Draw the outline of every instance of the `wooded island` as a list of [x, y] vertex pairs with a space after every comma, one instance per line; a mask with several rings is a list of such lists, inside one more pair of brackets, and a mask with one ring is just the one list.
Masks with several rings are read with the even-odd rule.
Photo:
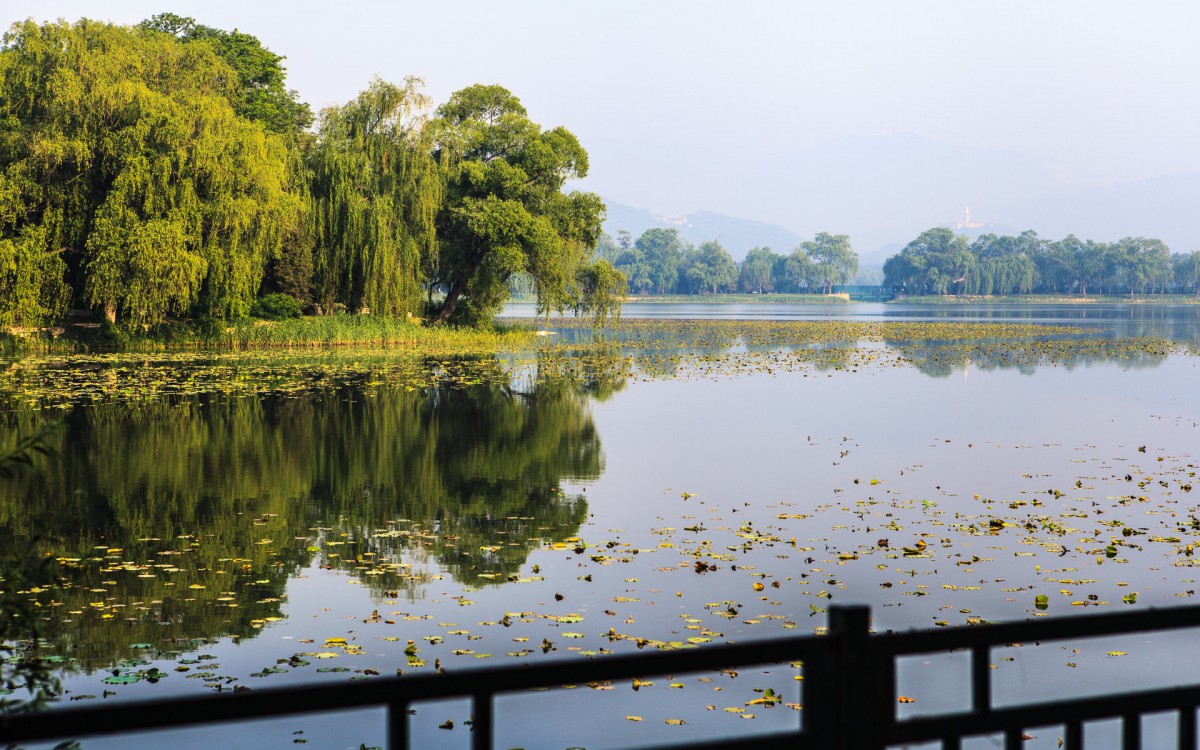
[[574, 308], [604, 318], [619, 302], [625, 282], [608, 263], [591, 261], [605, 206], [594, 193], [561, 190], [567, 181], [587, 175], [587, 153], [564, 127], [544, 129], [530, 119], [517, 97], [500, 86], [476, 85], [457, 92], [431, 114], [418, 78], [395, 84], [376, 79], [350, 103], [325, 109], [318, 117], [285, 86], [284, 61], [252, 36], [198, 25], [193, 19], [163, 13], [133, 28], [97, 22], [17, 23], [5, 36], [0, 55], [0, 325], [40, 325], [59, 319], [72, 309], [87, 309], [111, 323], [156, 324], [172, 316], [203, 322], [233, 319], [252, 313], [291, 316], [307, 305], [326, 314], [336, 309], [467, 323], [490, 319], [505, 299], [505, 283], [516, 273], [532, 278], [541, 310]]

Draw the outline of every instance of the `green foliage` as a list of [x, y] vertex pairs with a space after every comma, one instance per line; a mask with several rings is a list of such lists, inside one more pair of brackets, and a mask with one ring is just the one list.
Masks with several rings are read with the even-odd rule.
[[170, 35], [186, 42], [198, 42], [210, 45], [213, 50], [236, 73], [237, 87], [231, 99], [237, 115], [259, 122], [270, 131], [284, 135], [298, 135], [312, 124], [313, 116], [309, 105], [299, 101], [297, 91], [285, 89], [286, 69], [281, 64], [285, 58], [266, 49], [256, 37], [236, 30], [229, 32], [195, 23], [195, 19], [164, 12], [142, 22], [141, 28]]
[[518, 98], [500, 86], [475, 85], [455, 93], [438, 111], [433, 126], [437, 157], [447, 178], [447, 197], [437, 217], [439, 253], [430, 267], [430, 283], [446, 291], [436, 321], [478, 322], [492, 317], [507, 296], [506, 282], [515, 274], [526, 273], [533, 279], [539, 313], [573, 307], [579, 298], [578, 275], [598, 242], [605, 206], [595, 194], [561, 191], [567, 180], [587, 176], [587, 154], [574, 136], [563, 128], [544, 130], [529, 119]]
[[1177, 288], [1181, 291], [1190, 291], [1194, 294], [1200, 295], [1200, 250], [1185, 254], [1177, 254], [1172, 257], [1173, 273]]
[[624, 275], [606, 260], [601, 259], [580, 270], [578, 280], [580, 296], [576, 306], [576, 313], [590, 316], [595, 326], [603, 325], [608, 320], [619, 321], [620, 317], [622, 301], [628, 290], [627, 280]]
[[747, 292], [769, 293], [775, 291], [775, 269], [782, 259], [768, 247], [751, 249], [740, 267], [738, 286], [740, 291]]
[[851, 247], [848, 236], [844, 235], [832, 235], [823, 232], [816, 234], [812, 241], [802, 243], [801, 247], [811, 263], [812, 278], [827, 294], [832, 293], [832, 285], [850, 282], [857, 270], [858, 257]]
[[71, 306], [87, 306], [111, 323], [146, 327], [185, 317], [216, 333], [226, 321], [245, 317], [261, 293], [287, 294], [301, 302], [401, 317], [421, 313], [439, 291], [446, 294], [437, 319], [486, 325], [507, 296], [506, 283], [517, 273], [529, 277], [541, 311], [587, 308], [611, 314], [611, 278], [587, 275], [605, 207], [595, 194], [562, 191], [566, 181], [587, 175], [587, 155], [574, 136], [560, 127], [544, 131], [529, 119], [517, 98], [499, 86], [477, 86], [457, 93], [441, 110], [432, 130], [422, 114], [429, 104], [416, 78], [397, 85], [376, 80], [352, 102], [323, 111], [318, 134], [306, 133], [312, 113], [285, 85], [284, 61], [249, 34], [199, 25], [192, 18], [164, 12], [133, 28], [89, 21], [15, 24], [0, 47], [0, 326], [35, 326], [55, 321]]
[[614, 265], [627, 277], [631, 291], [641, 294], [717, 294], [738, 291], [756, 293], [778, 292], [791, 293], [806, 291], [818, 286], [828, 293], [834, 284], [845, 283], [854, 277], [858, 260], [845, 235], [818, 234], [814, 240], [803, 244], [788, 256], [777, 255], [769, 248], [751, 249], [739, 268], [719, 242], [711, 241], [694, 247], [682, 241], [675, 228], [652, 228], [643, 233], [634, 243], [629, 241], [628, 233], [616, 244], [619, 249]]
[[[0, 237], [11, 258], [38, 260], [17, 273], [21, 313], [6, 311], [12, 318], [49, 317], [62, 309], [64, 294], [49, 277], [63, 272], [76, 300], [142, 324], [195, 309], [217, 316], [244, 316], [257, 293], [267, 259], [279, 252], [281, 228], [295, 222], [299, 204], [288, 192], [287, 148], [279, 137], [238, 116], [230, 105], [232, 72], [209, 45], [182, 44], [166, 34], [134, 30], [85, 20], [77, 23], [17, 24], [6, 36], [0, 55], [0, 162], [4, 211]], [[53, 253], [64, 255], [65, 269], [46, 258]], [[23, 247], [20, 253], [11, 252], [14, 241]]]
[[[39, 625], [41, 620], [38, 603], [30, 594], [29, 589], [54, 586], [58, 578], [53, 558], [34, 556], [24, 544], [8, 543], [0, 554], [0, 714], [38, 709], [61, 694], [61, 681], [53, 665], [41, 657]], [[52, 453], [48, 438], [60, 429], [61, 422], [42, 426], [13, 445], [0, 451], [0, 478], [11, 479], [23, 471], [34, 467], [37, 461]]]
[[30, 434], [18, 439], [13, 445], [6, 448], [0, 449], [0, 479], [11, 479], [24, 469], [32, 468], [38, 459], [49, 456], [52, 452], [49, 443], [49, 438], [63, 427], [61, 421], [43, 425]]
[[680, 268], [681, 287], [688, 293], [697, 294], [703, 292], [715, 294], [724, 291], [732, 291], [738, 280], [738, 270], [728, 252], [716, 241], [710, 241], [701, 244], [699, 248], [690, 248], [685, 252]]
[[300, 317], [302, 313], [302, 306], [300, 302], [290, 295], [279, 293], [272, 293], [259, 298], [252, 307], [250, 313], [252, 317], [269, 320], [281, 320]]
[[620, 253], [614, 265], [626, 275], [631, 289], [639, 293], [669, 294], [676, 291], [679, 281], [679, 269], [683, 261], [684, 251], [688, 249], [675, 228], [653, 228], [645, 231], [633, 244], [629, 243], [627, 234]]
[[410, 319], [340, 313], [340, 314], [292, 318], [268, 323], [248, 320], [225, 326], [208, 338], [186, 340], [175, 346], [228, 348], [233, 349], [266, 348], [311, 348], [347, 345], [374, 345], [416, 350], [426, 353], [447, 352], [491, 352], [500, 349], [523, 349], [532, 345], [533, 338], [529, 331], [521, 329], [501, 329], [493, 325], [470, 328], [423, 325], [419, 318]]
[[885, 261], [884, 284], [904, 289], [911, 294], [1013, 295], [1018, 294], [1136, 294], [1195, 293], [1200, 283], [1200, 262], [1187, 255], [1173, 255], [1164, 243], [1154, 238], [1129, 237], [1110, 243], [1081, 240], [1073, 235], [1057, 241], [1042, 240], [1032, 229], [1015, 236], [983, 235], [968, 245], [966, 237], [954, 235], [948, 228], [927, 230], [900, 253]]
[[776, 290], [789, 292], [810, 291], [815, 277], [812, 261], [800, 246], [789, 255], [776, 260], [773, 270]]
[[[610, 235], [606, 233], [602, 233], [598, 241], [593, 254], [593, 259], [598, 260], [605, 260], [614, 265], [623, 250], [622, 246]], [[628, 237], [628, 232], [622, 232]]]
[[1036, 233], [1031, 230], [1023, 233], [1018, 237], [998, 237], [993, 234], [982, 235], [969, 247], [976, 260], [974, 272], [969, 274], [963, 286], [964, 294], [1026, 294], [1033, 290], [1037, 277], [1036, 258], [1041, 244]]
[[955, 234], [949, 228], [935, 228], [926, 231], [906, 246], [899, 254], [888, 259], [884, 264], [885, 284], [906, 289], [913, 293], [944, 294], [950, 289], [960, 290], [974, 262], [965, 236]]
[[53, 320], [65, 311], [69, 297], [69, 290], [63, 280], [65, 268], [61, 255], [48, 247], [45, 238], [47, 233], [45, 227], [26, 224], [19, 226], [19, 208], [2, 205], [11, 192], [6, 190], [5, 175], [0, 174], [0, 325], [30, 326]]
[[368, 309], [376, 314], [401, 315], [419, 312], [425, 274], [436, 247], [434, 220], [442, 200], [443, 188], [419, 113], [428, 105], [417, 78], [408, 78], [401, 87], [377, 79], [351, 103], [323, 110], [317, 144], [311, 153], [313, 233], [316, 241], [314, 262], [318, 298], [328, 312], [338, 301], [353, 310]]
[[[153, 609], [127, 608], [111, 625], [96, 621], [71, 653], [93, 669], [132, 642], [169, 643], [171, 637], [215, 637], [223, 633], [253, 634], [249, 620], [261, 614], [264, 590], [250, 582], [269, 578], [273, 597], [302, 560], [312, 528], [341, 517], [355, 536], [378, 525], [379, 514], [442, 527], [434, 547], [414, 537], [396, 543], [427, 550], [459, 579], [477, 584], [479, 572], [514, 573], [545, 540], [571, 536], [586, 517], [585, 499], [561, 491], [564, 481], [599, 477], [605, 459], [585, 394], [597, 385], [594, 378], [573, 384], [564, 373], [540, 373], [516, 392], [495, 358], [425, 360], [390, 356], [359, 365], [322, 358], [306, 364], [324, 374], [315, 391], [296, 391], [287, 399], [250, 399], [210, 394], [144, 402], [97, 404], [72, 412], [72, 430], [58, 441], [59, 457], [51, 469], [7, 483], [0, 510], [17, 536], [42, 535], [39, 551], [72, 557], [97, 545], [117, 546], [124, 559], [140, 563], [175, 544], [181, 529], [213, 529], [177, 563], [182, 570], [162, 579], [87, 566], [85, 585], [54, 594], [67, 611], [97, 600], [87, 589], [119, 574], [124, 588]], [[242, 607], [222, 609], [187, 588], [198, 579], [214, 592], [233, 589]], [[227, 569], [229, 556], [240, 558], [256, 574], [234, 581], [213, 574]], [[197, 445], [225, 470], [211, 473], [195, 460]], [[77, 633], [54, 617], [44, 627]], [[268, 547], [260, 543], [265, 533], [279, 542]], [[481, 551], [483, 545], [502, 545], [496, 552]]]

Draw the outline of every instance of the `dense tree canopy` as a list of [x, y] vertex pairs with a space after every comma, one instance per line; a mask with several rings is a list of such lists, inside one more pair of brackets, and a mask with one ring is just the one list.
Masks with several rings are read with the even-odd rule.
[[754, 248], [748, 252], [740, 268], [738, 286], [740, 291], [763, 293], [775, 291], [775, 270], [779, 257], [768, 248]]
[[941, 294], [1000, 295], [1038, 293], [1109, 294], [1200, 293], [1200, 252], [1173, 255], [1162, 240], [1129, 236], [1115, 242], [1084, 241], [1071, 234], [1058, 241], [1043, 240], [1032, 229], [1015, 236], [982, 235], [972, 242], [944, 227], [928, 230], [884, 263], [884, 284], [915, 294]]
[[489, 320], [506, 298], [506, 282], [515, 273], [527, 273], [533, 280], [540, 313], [575, 306], [580, 295], [579, 274], [584, 271], [599, 237], [605, 208], [599, 197], [591, 193], [561, 191], [567, 181], [587, 176], [588, 156], [573, 134], [561, 127], [545, 130], [531, 120], [517, 97], [498, 85], [475, 85], [455, 93], [438, 111], [433, 125], [437, 157], [447, 176], [447, 196], [437, 221], [439, 253], [431, 269], [431, 282], [445, 289], [445, 298], [435, 319]]
[[680, 270], [682, 290], [692, 294], [705, 293], [715, 293], [733, 290], [738, 280], [738, 270], [730, 255], [720, 243], [716, 240], [702, 243], [698, 248], [689, 248], [685, 253]]
[[1033, 288], [1036, 277], [1035, 259], [1040, 241], [1034, 231], [1027, 231], [1016, 237], [985, 234], [970, 244], [970, 250], [975, 259], [973, 271], [963, 285], [964, 292], [970, 294], [1028, 294]]
[[957, 292], [961, 290], [974, 259], [965, 236], [956, 234], [948, 228], [940, 227], [928, 230], [907, 245], [899, 254], [888, 259], [884, 264], [885, 284], [903, 287], [913, 293], [924, 294], [945, 294], [949, 291]]
[[624, 275], [594, 255], [605, 207], [595, 194], [563, 191], [567, 181], [587, 175], [588, 156], [574, 135], [562, 128], [541, 129], [513, 94], [498, 86], [473, 86], [457, 93], [427, 121], [428, 102], [415, 78], [398, 85], [376, 80], [353, 101], [323, 110], [315, 133], [311, 111], [287, 86], [283, 59], [249, 34], [203, 26], [191, 18], [164, 12], [133, 28], [89, 21], [15, 24], [0, 45], [0, 325], [39, 325], [58, 319], [71, 308], [85, 308], [122, 324], [154, 324], [172, 317], [230, 319], [248, 315], [259, 295], [282, 292], [328, 313], [338, 309], [391, 315], [416, 314], [437, 297], [436, 319], [487, 322], [506, 296], [505, 282], [518, 273], [529, 278], [541, 311], [573, 309], [603, 318], [616, 313], [625, 292]]
[[620, 249], [614, 264], [628, 277], [630, 290], [640, 294], [704, 294], [739, 291], [754, 293], [781, 292], [831, 292], [834, 285], [849, 282], [856, 274], [858, 259], [845, 235], [817, 234], [813, 241], [803, 243], [789, 255], [782, 256], [765, 247], [751, 249], [739, 266], [718, 241], [704, 242], [697, 248], [683, 241], [675, 228], [650, 228], [635, 241], [619, 240], [615, 243]]
[[237, 116], [230, 103], [232, 71], [207, 45], [184, 45], [162, 34], [81, 20], [77, 25], [18, 23], [5, 37], [0, 63], [0, 251], [12, 271], [3, 282], [16, 292], [0, 301], [4, 320], [28, 322], [54, 317], [70, 299], [142, 323], [191, 310], [221, 316], [244, 315], [257, 294], [268, 257], [279, 251], [282, 227], [295, 220], [298, 202], [288, 193], [285, 144], [261, 126]]
[[800, 245], [811, 262], [813, 276], [826, 294], [831, 294], [833, 285], [847, 283], [855, 276], [858, 264], [858, 257], [851, 247], [848, 236], [844, 235], [832, 235], [821, 231], [813, 239]]
[[231, 97], [231, 102], [237, 114], [260, 123], [276, 134], [298, 135], [313, 123], [313, 115], [309, 105], [299, 100], [297, 91], [286, 89], [286, 70], [281, 64], [285, 58], [266, 49], [256, 37], [235, 30], [230, 32], [198, 24], [194, 18], [181, 16], [171, 13], [162, 13], [142, 22], [141, 28], [168, 34], [186, 42], [200, 42], [210, 45], [215, 53], [235, 71], [237, 84]]
[[623, 251], [614, 263], [627, 277], [630, 288], [639, 293], [669, 294], [675, 291], [678, 284], [680, 266], [682, 262], [685, 245], [675, 228], [653, 228], [645, 231], [631, 246], [627, 240], [623, 245]]

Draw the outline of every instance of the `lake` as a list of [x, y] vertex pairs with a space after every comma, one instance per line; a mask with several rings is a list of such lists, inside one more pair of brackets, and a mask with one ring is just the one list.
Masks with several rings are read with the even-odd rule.
[[[42, 638], [66, 668], [64, 705], [290, 684], [561, 660], [821, 632], [830, 603], [866, 602], [876, 630], [920, 629], [1195, 603], [1198, 493], [1193, 493], [1200, 436], [1200, 306], [1106, 305], [629, 305], [621, 330], [596, 332], [569, 318], [538, 323], [552, 332], [537, 350], [485, 357], [423, 358], [381, 351], [247, 355], [154, 354], [32, 358], [15, 363], [0, 377], [8, 442], [56, 416], [64, 425], [49, 438], [54, 455], [6, 484], [0, 500], [0, 543], [54, 555], [72, 574], [69, 588], [39, 592]], [[593, 749], [775, 731], [799, 721], [802, 669], [766, 665], [730, 673], [647, 677], [646, 684], [593, 685], [499, 699], [496, 747]], [[1026, 644], [998, 651], [992, 685], [998, 704], [1187, 682], [1200, 657], [1179, 638], [1140, 635], [1063, 644]], [[85, 741], [83, 747], [370, 747], [384, 744], [381, 711]], [[897, 677], [907, 714], [961, 709], [968, 677], [961, 659], [933, 658], [902, 661]], [[412, 728], [416, 747], [467, 747], [466, 703], [417, 704]], [[1057, 747], [1057, 734], [1041, 733], [1029, 747]], [[769, 689], [784, 697], [777, 706], [752, 703]], [[530, 316], [533, 306], [512, 305], [508, 315]]]

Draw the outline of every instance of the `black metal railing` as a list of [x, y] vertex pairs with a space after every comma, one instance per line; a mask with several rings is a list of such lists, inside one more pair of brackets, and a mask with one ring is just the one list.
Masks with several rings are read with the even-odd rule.
[[[688, 744], [688, 748], [829, 748], [866, 750], [911, 743], [940, 743], [943, 748], [958, 749], [966, 738], [1002, 735], [1006, 750], [1021, 747], [1023, 730], [1051, 725], [1065, 728], [1065, 748], [1081, 748], [1084, 722], [1114, 718], [1122, 721], [1121, 744], [1127, 750], [1141, 748], [1141, 718], [1148, 713], [1176, 712], [1178, 748], [1196, 748], [1196, 706], [1200, 704], [1200, 685], [1001, 707], [992, 705], [990, 649], [1020, 642], [1053, 641], [1116, 634], [1200, 627], [1200, 606], [975, 626], [946, 630], [871, 635], [867, 606], [831, 606], [828, 634], [649, 654], [628, 654], [531, 666], [473, 670], [451, 674], [380, 678], [371, 681], [313, 685], [231, 694], [122, 703], [104, 707], [68, 708], [0, 717], [0, 741], [24, 742], [168, 728], [380, 706], [386, 707], [389, 749], [409, 748], [408, 708], [413, 702], [469, 697], [473, 710], [473, 750], [492, 749], [495, 728], [494, 699], [499, 694], [580, 683], [710, 671], [731, 667], [803, 661], [802, 704], [797, 727], [788, 731]], [[902, 719], [897, 717], [896, 658], [957, 650], [970, 653], [971, 702], [967, 711]]]
[[[1200, 607], [1188, 606], [1089, 616], [1049, 619], [934, 631], [917, 631], [871, 637], [866, 649], [865, 672], [849, 675], [850, 680], [868, 680], [888, 689], [876, 699], [881, 710], [886, 703], [889, 715], [879, 722], [880, 731], [868, 743], [851, 747], [882, 747], [904, 743], [937, 741], [948, 750], [960, 748], [964, 738], [1002, 734], [1006, 750], [1022, 747], [1022, 731], [1039, 727], [1064, 727], [1064, 748], [1081, 748], [1084, 722], [1118, 718], [1121, 723], [1120, 746], [1126, 750], [1140, 749], [1142, 716], [1153, 713], [1175, 712], [1177, 719], [1176, 748], [1196, 750], [1196, 708], [1200, 703], [1200, 684], [1001, 707], [992, 705], [990, 649], [1011, 644], [1052, 641], [1200, 627]], [[970, 655], [971, 704], [964, 712], [897, 720], [894, 713], [897, 702], [895, 672], [896, 657], [950, 651], [967, 651]], [[849, 629], [862, 629], [861, 622]]]

